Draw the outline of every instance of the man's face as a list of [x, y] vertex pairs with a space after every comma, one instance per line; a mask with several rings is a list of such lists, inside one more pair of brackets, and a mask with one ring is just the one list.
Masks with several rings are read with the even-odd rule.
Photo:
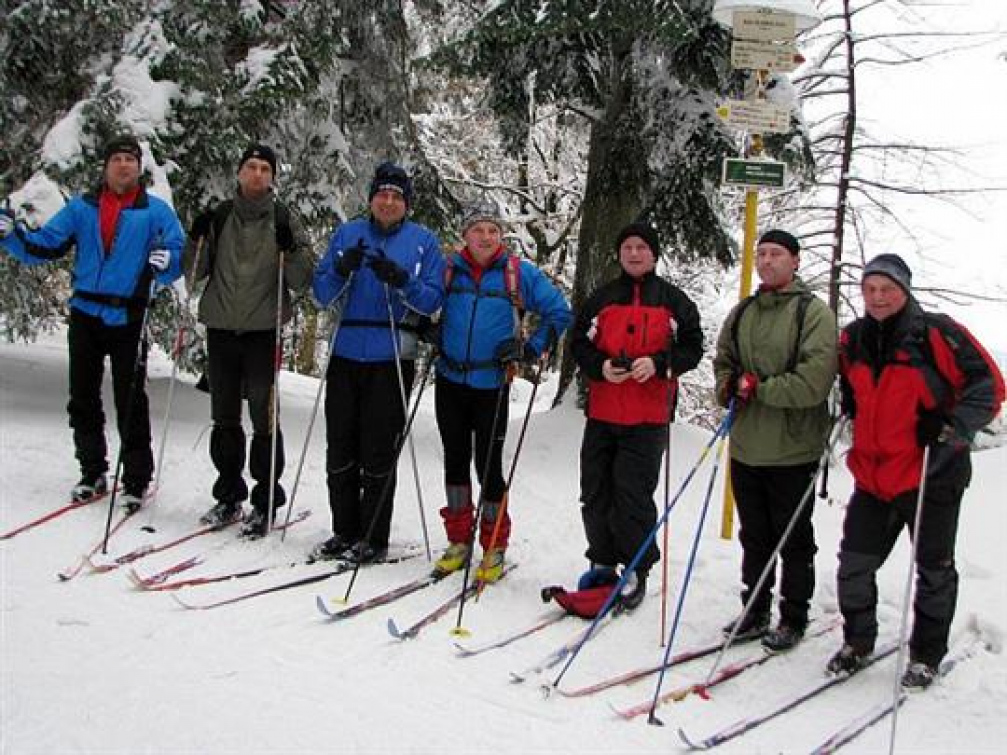
[[273, 172], [270, 163], [264, 160], [254, 157], [245, 161], [241, 166], [238, 173], [238, 181], [242, 196], [254, 199], [264, 196], [269, 190], [272, 184]]
[[904, 290], [889, 277], [879, 274], [873, 274], [865, 277], [862, 282], [861, 289], [866, 311], [875, 320], [882, 321], [900, 312], [907, 303], [908, 296]]
[[792, 281], [799, 262], [798, 256], [793, 254], [785, 247], [777, 243], [769, 242], [759, 244], [756, 251], [756, 268], [760, 279], [767, 288], [778, 289], [786, 286]]
[[655, 256], [645, 241], [637, 236], [630, 236], [621, 243], [619, 250], [619, 261], [625, 272], [634, 278], [639, 278], [655, 269], [656, 263]]
[[382, 229], [389, 229], [402, 221], [406, 214], [407, 207], [404, 195], [393, 189], [382, 189], [375, 194], [369, 204], [371, 215]]
[[104, 170], [105, 183], [110, 190], [117, 194], [122, 194], [132, 189], [138, 185], [140, 173], [140, 164], [136, 157], [128, 153], [114, 153], [109, 159]]
[[485, 221], [479, 221], [468, 228], [462, 236], [467, 247], [476, 261], [481, 265], [485, 265], [493, 256], [502, 243], [502, 229], [493, 222]]

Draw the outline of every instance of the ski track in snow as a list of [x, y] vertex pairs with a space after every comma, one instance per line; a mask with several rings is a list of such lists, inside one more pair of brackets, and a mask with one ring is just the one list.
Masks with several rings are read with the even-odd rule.
[[[838, 629], [711, 691], [711, 701], [694, 697], [659, 708], [664, 727], [617, 720], [610, 710], [652, 697], [656, 676], [581, 699], [543, 698], [539, 686], [551, 683], [562, 666], [513, 686], [507, 673], [527, 668], [584, 625], [569, 619], [510, 646], [471, 658], [457, 658], [453, 646], [457, 609], [405, 643], [390, 639], [384, 626], [389, 616], [406, 627], [458, 588], [450, 581], [344, 622], [327, 623], [314, 607], [315, 596], [342, 598], [350, 575], [209, 611], [184, 611], [165, 593], [134, 591], [121, 569], [60, 584], [54, 576], [92, 546], [102, 534], [108, 506], [100, 502], [0, 544], [0, 664], [0, 750], [4, 753], [547, 753], [663, 753], [680, 751], [678, 725], [697, 738], [821, 679], [824, 662], [839, 645]], [[1007, 446], [975, 455], [975, 479], [963, 505], [958, 557], [962, 576], [953, 644], [978, 632], [987, 646], [929, 692], [912, 698], [900, 711], [897, 752], [934, 753], [998, 752], [1007, 735], [1007, 665], [1001, 652], [1007, 621], [1007, 563], [1001, 546], [1007, 523], [1003, 499]], [[462, 623], [474, 647], [541, 617], [540, 587], [549, 584], [573, 585], [584, 566], [578, 490], [578, 453], [583, 421], [578, 410], [567, 406], [533, 416], [511, 499], [514, 527], [510, 556], [522, 567], [466, 606]], [[0, 498], [0, 528], [4, 531], [60, 505], [77, 477], [66, 417], [66, 349], [61, 332], [32, 345], [0, 345], [0, 459], [5, 484]], [[110, 541], [111, 556], [189, 532], [209, 504], [213, 473], [206, 449], [209, 401], [186, 376], [177, 391], [159, 501]], [[324, 422], [318, 422], [295, 505], [314, 512], [280, 543], [278, 535], [256, 543], [238, 542], [232, 531], [210, 534], [129, 565], [148, 575], [197, 553], [207, 561], [178, 578], [298, 561], [327, 534], [329, 519], [324, 477]], [[805, 706], [718, 749], [725, 753], [806, 752], [866, 708], [891, 697], [894, 661], [889, 660]], [[710, 641], [738, 608], [739, 545], [719, 539], [719, 481], [673, 652]], [[584, 649], [561, 683], [571, 689], [660, 659], [660, 568], [641, 610], [617, 621]], [[816, 500], [818, 586], [813, 610], [818, 617], [835, 614], [834, 569], [848, 476], [838, 466], [830, 472], [830, 501]], [[433, 549], [443, 548], [440, 447], [429, 389], [417, 418], [415, 442]], [[317, 385], [312, 379], [284, 374], [281, 380], [289, 491]], [[709, 470], [704, 468], [671, 516], [669, 604], [673, 608]], [[896, 633], [908, 549], [904, 537], [880, 575], [882, 637]], [[408, 457], [402, 459], [392, 537], [396, 546], [423, 544]], [[360, 572], [350, 604], [424, 573], [428, 563], [421, 557]], [[201, 603], [311, 572], [311, 567], [297, 567], [223, 584], [183, 589], [181, 596]], [[692, 465], [708, 435], [697, 427], [673, 427], [672, 490]], [[160, 354], [152, 354], [150, 389], [154, 444], [159, 438], [171, 367]], [[662, 691], [706, 678], [712, 657], [669, 670]], [[848, 752], [886, 751], [890, 724], [886, 719], [846, 747]], [[529, 390], [522, 384], [515, 389], [505, 463], [509, 462]], [[733, 649], [725, 662], [757, 652], [749, 645]]]

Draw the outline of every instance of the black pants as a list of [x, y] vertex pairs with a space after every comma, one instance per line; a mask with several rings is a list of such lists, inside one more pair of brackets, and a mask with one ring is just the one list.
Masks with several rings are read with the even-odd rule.
[[[477, 389], [437, 376], [435, 406], [438, 427], [444, 450], [445, 485], [470, 485], [470, 468], [473, 458], [473, 437], [476, 471], [481, 487], [481, 496], [485, 501], [498, 502], [502, 499], [505, 485], [502, 467], [502, 456], [508, 422], [509, 396], [509, 385], [505, 384], [501, 389]], [[482, 479], [487, 470], [487, 449], [489, 449], [489, 464], [487, 478]], [[494, 419], [499, 405], [499, 410], [494, 433]]]
[[[394, 362], [369, 363], [333, 357], [328, 370], [325, 404], [327, 431], [327, 480], [334, 533], [350, 541], [357, 541], [367, 537], [371, 545], [382, 549], [388, 542], [395, 495], [397, 452], [405, 422], [397, 368]], [[407, 400], [414, 380], [415, 366], [413, 361], [401, 361]]]
[[[240, 502], [248, 499], [248, 488], [243, 478], [246, 439], [242, 424], [242, 400], [247, 398], [253, 433], [249, 455], [249, 472], [256, 483], [251, 494], [252, 506], [264, 511], [268, 506], [272, 448], [271, 428], [272, 394], [275, 378], [275, 331], [259, 331], [237, 332], [210, 328], [207, 333], [208, 364], [213, 427], [210, 442], [211, 458], [218, 473], [213, 489], [213, 497], [219, 501]], [[279, 482], [285, 463], [283, 439], [277, 416], [277, 432], [274, 507], [285, 504], [285, 493]]]
[[[588, 542], [586, 556], [592, 563], [608, 565], [628, 565], [654, 528], [657, 518], [653, 496], [658, 484], [662, 458], [666, 445], [666, 427], [657, 425], [622, 426], [589, 419], [586, 424], [580, 455], [582, 517]], [[639, 571], [646, 572], [660, 559], [660, 553], [653, 540], [636, 566]]]
[[[740, 522], [739, 538], [743, 549], [742, 566], [743, 602], [747, 602], [780, 539], [814, 480], [818, 462], [783, 466], [752, 466], [731, 459], [731, 480]], [[781, 620], [793, 627], [803, 629], [807, 624], [809, 606], [815, 583], [814, 558], [817, 551], [812, 521], [814, 491], [812, 490], [787, 540], [781, 549], [780, 610]], [[774, 567], [752, 605], [751, 614], [769, 614], [776, 580]]]
[[[968, 453], [963, 453], [937, 478], [928, 480], [921, 516], [916, 562], [916, 582], [913, 629], [909, 644], [912, 659], [937, 666], [947, 651], [947, 641], [957, 602], [958, 575], [953, 558], [961, 499], [971, 479], [971, 462]], [[891, 552], [903, 529], [911, 532], [915, 520], [918, 491], [909, 491], [888, 502], [856, 489], [849, 503], [844, 521], [837, 576], [839, 605], [844, 618], [845, 641], [861, 650], [872, 650], [878, 633], [876, 614], [877, 596], [876, 573]]]
[[[71, 308], [68, 336], [70, 399], [67, 408], [76, 451], [83, 478], [93, 479], [108, 471], [107, 446], [104, 431], [105, 419], [101, 394], [105, 357], [110, 359], [117, 424], [122, 448], [122, 482], [127, 492], [140, 495], [149, 483], [153, 470], [148, 398], [145, 390], [146, 372], [146, 350], [137, 360], [141, 339], [141, 321], [121, 326], [108, 326], [100, 319]], [[131, 395], [134, 402], [129, 406]]]

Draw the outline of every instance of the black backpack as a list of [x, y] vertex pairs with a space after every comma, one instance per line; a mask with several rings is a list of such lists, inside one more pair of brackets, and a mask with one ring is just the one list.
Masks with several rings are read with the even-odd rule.
[[[212, 276], [215, 269], [215, 255], [216, 247], [215, 242], [222, 232], [225, 224], [233, 210], [233, 200], [221, 201], [213, 210], [212, 227], [212, 238], [214, 242], [208, 245], [208, 275]], [[277, 244], [279, 247], [282, 228], [289, 232], [291, 231], [290, 222], [290, 209], [283, 203], [275, 200], [274, 205], [275, 218], [274, 223]]]

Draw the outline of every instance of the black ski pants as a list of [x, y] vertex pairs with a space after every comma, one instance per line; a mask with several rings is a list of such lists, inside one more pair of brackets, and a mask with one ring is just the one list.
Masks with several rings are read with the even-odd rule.
[[107, 447], [104, 429], [105, 417], [101, 395], [105, 358], [110, 360], [117, 424], [122, 450], [122, 483], [127, 492], [140, 495], [150, 482], [153, 471], [148, 397], [145, 390], [146, 374], [146, 348], [140, 355], [142, 322], [138, 321], [121, 326], [109, 326], [100, 319], [71, 308], [68, 333], [70, 398], [67, 406], [76, 452], [83, 478], [91, 480], [108, 471]]
[[[504, 383], [500, 389], [478, 389], [438, 376], [436, 383], [435, 410], [437, 423], [444, 450], [444, 472], [446, 486], [469, 486], [471, 481], [470, 469], [473, 459], [473, 439], [476, 471], [481, 487], [481, 496], [485, 501], [498, 502], [502, 499], [505, 485], [502, 467], [502, 456], [508, 421], [509, 397], [509, 384]], [[489, 449], [489, 465], [487, 479], [482, 479], [487, 467], [487, 449]]]
[[[628, 565], [655, 527], [657, 515], [653, 496], [658, 484], [662, 459], [666, 446], [666, 427], [662, 425], [617, 425], [588, 418], [581, 446], [580, 465], [582, 515], [588, 546], [585, 555], [591, 563], [602, 565]], [[637, 565], [637, 570], [645, 574], [661, 557], [656, 544], [652, 540]]]
[[[957, 602], [958, 578], [954, 555], [961, 498], [971, 479], [971, 462], [968, 452], [962, 452], [939, 476], [928, 479], [923, 502], [915, 568], [916, 586], [913, 609], [914, 619], [909, 645], [911, 658], [936, 667], [947, 652], [947, 642]], [[886, 502], [858, 488], [850, 499], [844, 522], [837, 576], [839, 605], [844, 618], [844, 634], [846, 642], [862, 651], [872, 650], [878, 634], [876, 573], [886, 560], [903, 530], [908, 530], [911, 538], [916, 514], [918, 491], [910, 491]]]
[[[325, 402], [327, 433], [327, 481], [334, 534], [354, 543], [366, 538], [374, 548], [384, 548], [388, 545], [396, 484], [396, 468], [406, 416], [402, 402], [398, 372], [395, 362], [364, 362], [334, 357], [329, 364]], [[415, 362], [401, 361], [404, 389], [408, 401], [415, 373]]]
[[[751, 466], [731, 458], [731, 481], [740, 522], [739, 540], [742, 546], [742, 582], [745, 587], [741, 600], [747, 603], [783, 534], [805, 496], [804, 505], [787, 540], [780, 551], [780, 621], [800, 630], [807, 626], [809, 607], [815, 584], [814, 557], [817, 551], [812, 521], [814, 491], [810, 490], [814, 480], [818, 463], [776, 466]], [[750, 615], [770, 614], [776, 578], [774, 566], [750, 608]]]
[[[212, 492], [217, 501], [240, 502], [250, 497], [243, 476], [246, 452], [246, 438], [242, 424], [242, 401], [247, 398], [253, 433], [249, 455], [249, 472], [255, 483], [251, 496], [253, 506], [263, 511], [268, 507], [272, 448], [271, 425], [275, 376], [275, 331], [238, 331], [207, 329], [208, 365], [213, 426], [210, 441], [211, 458], [218, 473]], [[274, 507], [285, 504], [285, 492], [279, 483], [285, 464], [283, 439], [277, 417], [277, 434]]]

